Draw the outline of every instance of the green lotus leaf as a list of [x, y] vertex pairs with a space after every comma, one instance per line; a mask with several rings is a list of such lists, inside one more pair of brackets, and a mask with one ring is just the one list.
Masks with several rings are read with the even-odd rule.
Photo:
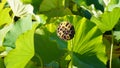
[[16, 48], [10, 51], [9, 53], [5, 58], [5, 64], [6, 68], [15, 68], [19, 67], [20, 68], [24, 68], [25, 66], [30, 60], [34, 55], [34, 31], [38, 24], [36, 24], [34, 23], [32, 27], [33, 28], [23, 34], [22, 33], [16, 41], [15, 44], [16, 44]]
[[16, 22], [15, 23], [13, 26], [13, 28], [11, 28], [11, 30], [6, 34], [3, 44], [5, 46], [15, 48], [15, 43], [17, 39], [19, 36], [20, 35], [28, 30], [30, 30], [32, 27], [32, 18], [31, 17], [33, 16], [29, 15], [26, 17], [24, 17], [20, 19]]
[[117, 23], [119, 19], [120, 15], [119, 16], [120, 8], [116, 8], [114, 9], [110, 12], [107, 11], [103, 13], [100, 17], [97, 18], [93, 16], [91, 19], [91, 21], [93, 21], [103, 33], [106, 31], [112, 30]]

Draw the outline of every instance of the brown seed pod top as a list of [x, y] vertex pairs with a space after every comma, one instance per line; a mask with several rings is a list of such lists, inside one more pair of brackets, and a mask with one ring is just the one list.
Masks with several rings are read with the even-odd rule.
[[74, 27], [71, 23], [64, 21], [65, 22], [61, 22], [57, 29], [57, 33], [58, 37], [59, 37], [64, 40], [69, 40], [73, 38], [75, 33], [75, 31]]

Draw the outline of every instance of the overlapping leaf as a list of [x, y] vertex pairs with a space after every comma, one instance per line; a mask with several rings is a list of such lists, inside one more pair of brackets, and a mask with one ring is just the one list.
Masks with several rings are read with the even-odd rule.
[[3, 44], [4, 37], [5, 37], [8, 31], [12, 28], [13, 24], [9, 24], [11, 25], [6, 26], [0, 30], [0, 46], [4, 45]]
[[[10, 8], [7, 8], [3, 9], [5, 3], [0, 4], [0, 22], [0, 28], [6, 24], [7, 24], [11, 23], [11, 19], [9, 15], [10, 10], [12, 9], [14, 16], [18, 16], [21, 17], [18, 21], [14, 23], [13, 28], [9, 31], [9, 28], [5, 29], [1, 29], [0, 32], [0, 43], [2, 46], [2, 41], [5, 35], [1, 35], [7, 33], [5, 32], [10, 31], [7, 34], [4, 41], [4, 45], [8, 47], [12, 47], [16, 49], [11, 50], [5, 58], [5, 62], [6, 68], [18, 68], [16, 67], [23, 68], [37, 68], [43, 65], [42, 64], [42, 63], [47, 67], [53, 66], [65, 68], [71, 66], [71, 63], [73, 63], [74, 67], [83, 68], [105, 68], [106, 62], [107, 60], [105, 52], [105, 47], [102, 42], [102, 32], [108, 31], [113, 29], [113, 28], [117, 23], [119, 19], [120, 15], [119, 14], [120, 11], [119, 6], [120, 1], [118, 0], [111, 0], [111, 3], [112, 7], [110, 6], [105, 9], [110, 9], [111, 11], [110, 12], [106, 11], [98, 18], [94, 17], [92, 17], [91, 21], [95, 22], [93, 23], [86, 19], [78, 16], [72, 15], [74, 16], [65, 16], [64, 15], [72, 14], [69, 8], [71, 7], [75, 7], [76, 5], [80, 5], [77, 7], [84, 6], [86, 7], [84, 8], [88, 8], [88, 5], [94, 4], [96, 9], [104, 10], [102, 5], [97, 2], [102, 0], [74, 0], [25, 0], [21, 0], [22, 1], [27, 4], [25, 4], [21, 3], [20, 0], [13, 0], [8, 0], [8, 7], [10, 4]], [[66, 42], [58, 38], [55, 32], [56, 30], [56, 23], [57, 25], [59, 20], [59, 22], [64, 21], [68, 21], [72, 23], [74, 25], [75, 29], [75, 35], [72, 41], [73, 52], [73, 56], [71, 56], [73, 58], [73, 62], [70, 61], [69, 51], [71, 51], [71, 43], [70, 41]], [[30, 4], [34, 5], [34, 12], [41, 16], [35, 16], [35, 18], [44, 25], [38, 27], [35, 34], [34, 39], [33, 37], [34, 29], [35, 29], [37, 25], [32, 26], [32, 19], [34, 22], [35, 20], [31, 18], [31, 15], [29, 16], [26, 15], [33, 14], [33, 8]], [[120, 39], [119, 34], [119, 32], [114, 32], [115, 37], [118, 41]], [[33, 58], [34, 53], [34, 43], [35, 45], [35, 55]], [[71, 3], [75, 2], [75, 6], [71, 5], [70, 3]], [[66, 4], [70, 6], [66, 6], [65, 2], [69, 2], [69, 3]], [[82, 11], [76, 8], [77, 10], [76, 9], [77, 12]], [[47, 16], [49, 19], [49, 24], [47, 18]], [[56, 18], [57, 21], [53, 22]], [[38, 14], [40, 13], [44, 15], [42, 15]], [[25, 67], [26, 63], [28, 65]], [[29, 6], [27, 5], [30, 2]], [[114, 8], [114, 7], [118, 7], [119, 8]], [[51, 20], [51, 18], [54, 19], [54, 20]], [[66, 57], [66, 55], [69, 56], [69, 57]], [[1, 1], [5, 1], [7, 0], [3, 0]], [[63, 16], [65, 17], [59, 17]], [[4, 65], [2, 64], [0, 64], [0, 65]], [[46, 22], [47, 19], [47, 24]], [[35, 43], [32, 42], [34, 41]], [[68, 50], [67, 48], [68, 45]]]
[[2, 2], [0, 4], [0, 28], [3, 24], [3, 26], [7, 24], [9, 24], [13, 21], [12, 20], [10, 16], [9, 13], [11, 9], [9, 8], [4, 8], [6, 1], [7, 0], [2, 0]]
[[33, 7], [29, 4], [24, 4], [19, 0], [8, 0], [8, 2], [14, 14], [14, 16], [22, 17], [30, 14], [33, 14]]
[[[105, 68], [106, 60], [107, 60], [105, 56], [105, 47], [102, 43], [102, 35], [101, 31], [96, 27], [98, 26], [95, 26], [95, 24], [89, 21], [84, 18], [82, 18], [78, 16], [66, 16], [65, 18], [64, 16], [64, 21], [65, 19], [68, 20], [74, 25], [75, 29], [75, 38], [74, 36], [72, 45], [74, 53], [73, 56], [74, 54], [73, 60], [73, 64], [77, 66], [77, 67], [96, 68]], [[70, 51], [71, 47], [71, 43], [69, 40], [68, 44], [68, 48]], [[80, 59], [78, 60], [76, 62], [76, 59]]]
[[4, 41], [3, 45], [6, 46], [15, 48], [15, 43], [20, 34], [21, 34], [27, 31], [28, 29], [29, 31], [32, 27], [32, 22], [31, 15], [26, 16], [28, 17], [24, 17], [20, 19], [15, 23], [13, 27], [7, 34], [4, 40]]
[[[34, 9], [34, 12], [43, 14], [47, 16], [49, 17], [47, 18], [56, 17], [67, 15], [72, 14], [70, 10], [66, 7], [65, 6], [65, 0], [34, 0], [30, 1], [30, 0], [28, 1], [33, 5]], [[24, 3], [27, 3], [23, 0], [21, 1]]]
[[16, 48], [10, 51], [9, 53], [5, 58], [5, 64], [6, 68], [19, 68], [17, 67], [21, 68], [24, 68], [25, 66], [28, 62], [28, 60], [29, 62], [32, 57], [33, 57], [34, 53], [34, 38], [33, 40], [34, 36], [34, 31], [38, 24], [36, 24], [34, 23], [31, 30], [28, 31], [23, 34], [20, 35], [15, 44], [16, 44]]
[[[120, 9], [120, 0], [110, 0], [109, 2], [108, 0], [108, 4], [105, 8], [107, 9], [104, 11], [112, 11], [114, 8], [119, 7]], [[106, 0], [106, 2], [107, 2], [107, 1]]]
[[120, 8], [116, 8], [114, 9], [110, 12], [107, 12], [107, 11], [103, 13], [100, 17], [97, 18], [93, 16], [91, 20], [92, 21], [94, 22], [103, 33], [106, 31], [112, 30], [115, 25], [116, 25], [118, 21], [120, 16], [119, 11], [120, 13]]
[[[65, 43], [63, 41], [62, 44], [59, 44], [57, 43], [59, 41], [59, 43], [60, 43], [60, 40], [58, 40], [58, 38], [56, 39], [56, 35], [52, 37], [51, 33], [47, 31], [44, 29], [45, 30], [45, 33], [40, 33], [38, 34], [38, 33], [36, 33], [34, 38], [36, 39], [34, 41], [35, 42], [35, 52], [42, 59], [42, 62], [41, 63], [47, 64], [53, 61], [56, 61], [59, 60], [66, 52], [65, 48], [62, 48], [62, 45], [65, 46]], [[33, 58], [33, 61], [35, 61], [35, 62], [39, 62], [38, 59], [36, 56]], [[44, 32], [44, 31], [40, 30], [40, 32]], [[61, 48], [60, 48], [61, 47]]]
[[94, 4], [95, 8], [102, 11], [104, 10], [103, 5], [102, 6], [99, 2], [99, 0], [73, 0], [74, 2], [80, 6], [85, 6], [83, 7], [88, 8], [88, 6], [91, 6], [89, 5]]

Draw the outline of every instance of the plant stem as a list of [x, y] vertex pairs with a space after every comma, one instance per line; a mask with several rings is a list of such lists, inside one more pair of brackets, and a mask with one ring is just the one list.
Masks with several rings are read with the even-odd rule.
[[72, 64], [73, 66], [73, 49], [72, 40], [71, 38], [70, 44], [71, 42], [70, 46], [71, 44], [71, 53], [70, 51], [71, 59], [71, 68], [73, 68]]
[[110, 67], [111, 68], [112, 68], [112, 56], [113, 52], [112, 54], [113, 50], [113, 46], [114, 42], [113, 34], [113, 30], [111, 31], [112, 35], [112, 39], [111, 44], [110, 56], [110, 65], [109, 63]]
[[38, 54], [35, 54], [36, 56], [39, 60], [41, 64], [41, 68], [43, 68], [43, 64], [42, 59]]

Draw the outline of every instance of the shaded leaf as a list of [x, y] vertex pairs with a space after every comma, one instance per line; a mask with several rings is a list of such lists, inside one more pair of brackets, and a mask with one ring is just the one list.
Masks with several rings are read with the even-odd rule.
[[119, 68], [120, 66], [120, 59], [118, 58], [114, 58], [112, 61], [112, 68]]
[[50, 67], [55, 68], [59, 68], [59, 64], [57, 62], [53, 61], [52, 62], [46, 65], [47, 66], [44, 66], [49, 68]]
[[0, 31], [0, 46], [4, 45], [3, 44], [3, 41], [5, 36], [9, 30], [13, 27], [13, 24], [10, 24], [10, 25], [3, 27]]
[[[91, 65], [87, 64], [86, 63], [81, 61], [80, 59], [79, 61], [79, 57], [78, 59], [74, 54], [73, 57], [73, 64], [75, 65], [72, 65], [74, 67], [75, 67], [79, 68], [77, 67], [82, 68], [95, 68]], [[69, 68], [71, 68], [71, 67], [71, 63], [70, 61]]]
[[5, 68], [4, 61], [1, 57], [0, 60], [0, 68]]
[[87, 8], [89, 7], [87, 6], [91, 6], [89, 5], [94, 4], [95, 8], [99, 10], [104, 11], [104, 9], [103, 4], [102, 6], [99, 2], [99, 0], [74, 0], [74, 2], [80, 6], [83, 6]]
[[60, 17], [66, 15], [72, 15], [71, 11], [67, 8], [62, 7], [60, 8], [54, 8], [48, 11], [44, 11], [40, 13], [44, 14], [50, 18], [53, 17]]
[[64, 6], [64, 2], [63, 4], [64, 0], [43, 0], [40, 6], [40, 11], [48, 11], [55, 8], [59, 8], [63, 6]]
[[[35, 53], [38, 54], [39, 58], [40, 56], [42, 60], [42, 63], [47, 64], [51, 62], [52, 61], [56, 61], [60, 59], [64, 54], [65, 52], [66, 54], [66, 50], [62, 49], [60, 49], [60, 44], [58, 44], [56, 43], [57, 39], [56, 41], [52, 39], [51, 41], [50, 39], [50, 35], [49, 34], [51, 33], [48, 32], [46, 33], [44, 34], [46, 35], [35, 34], [35, 38], [34, 36], [35, 40], [34, 39], [35, 44]], [[36, 62], [38, 62], [36, 58], [36, 56], [34, 56], [33, 60]], [[62, 45], [64, 45], [63, 43]]]
[[25, 67], [26, 68], [38, 68], [36, 64], [34, 63], [35, 62], [29, 61]]

